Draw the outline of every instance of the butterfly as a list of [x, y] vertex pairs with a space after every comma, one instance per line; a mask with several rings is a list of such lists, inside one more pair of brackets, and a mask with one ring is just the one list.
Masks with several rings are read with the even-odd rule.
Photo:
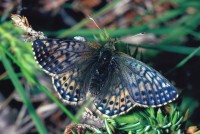
[[41, 68], [52, 77], [53, 86], [61, 99], [66, 103], [74, 105], [79, 104], [86, 100], [86, 96], [91, 96], [94, 105], [97, 111], [107, 117], [114, 117], [122, 114], [128, 111], [135, 106], [148, 107], [159, 107], [171, 102], [178, 97], [178, 93], [172, 84], [158, 72], [145, 64], [121, 52], [117, 51], [108, 45], [101, 45], [97, 43], [90, 43], [78, 38], [69, 40], [45, 38], [46, 39], [36, 39], [33, 43], [32, 47], [35, 58]]

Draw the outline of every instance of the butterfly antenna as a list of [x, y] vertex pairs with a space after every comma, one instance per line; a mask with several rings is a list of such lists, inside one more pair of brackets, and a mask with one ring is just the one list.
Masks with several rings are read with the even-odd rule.
[[107, 41], [109, 38], [105, 31], [101, 29], [94, 19], [90, 16], [88, 14], [88, 17], [95, 25], [102, 33], [103, 35], [106, 39]]
[[11, 18], [13, 21], [15, 26], [18, 27], [23, 30], [30, 35], [29, 36], [29, 37], [26, 38], [25, 41], [30, 42], [32, 42], [37, 39], [43, 39], [47, 38], [44, 34], [43, 32], [33, 30], [31, 26], [30, 26], [28, 21], [26, 17], [18, 15], [19, 14], [13, 14], [12, 13]]
[[88, 14], [88, 18], [92, 21], [93, 21], [93, 22], [96, 26], [96, 27], [102, 31], [102, 30], [98, 25], [94, 19], [90, 16]]

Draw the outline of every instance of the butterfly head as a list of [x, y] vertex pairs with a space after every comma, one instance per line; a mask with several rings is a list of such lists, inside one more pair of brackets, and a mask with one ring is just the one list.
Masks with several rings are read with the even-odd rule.
[[116, 51], [115, 44], [117, 43], [117, 39], [113, 38], [112, 40], [110, 37], [110, 40], [109, 38], [107, 42], [104, 46], [104, 47], [110, 49], [114, 51], [115, 49]]
[[98, 58], [99, 63], [105, 63], [103, 64], [108, 63], [109, 63], [112, 58], [113, 54], [112, 50], [109, 48], [102, 48], [100, 51], [99, 56], [99, 60]]

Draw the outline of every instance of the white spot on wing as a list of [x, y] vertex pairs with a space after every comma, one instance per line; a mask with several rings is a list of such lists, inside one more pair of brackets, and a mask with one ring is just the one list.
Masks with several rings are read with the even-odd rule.
[[66, 95], [66, 99], [69, 100], [70, 98], [70, 96], [68, 95]]
[[111, 112], [109, 110], [105, 110], [105, 114], [109, 114]]
[[102, 107], [98, 107], [99, 110], [102, 110]]

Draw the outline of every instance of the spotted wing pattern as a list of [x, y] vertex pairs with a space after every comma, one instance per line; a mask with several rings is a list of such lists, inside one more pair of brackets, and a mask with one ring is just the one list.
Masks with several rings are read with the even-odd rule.
[[[171, 85], [169, 81], [152, 68], [139, 61], [124, 54], [112, 52], [115, 53], [109, 62], [109, 68], [105, 67], [101, 69], [108, 69], [105, 79], [106, 80], [98, 79], [98, 82], [102, 82], [98, 92], [97, 89], [93, 88], [89, 91], [97, 92], [99, 94], [94, 97], [94, 105], [99, 113], [109, 117], [113, 117], [121, 114], [126, 112], [132, 108], [136, 105], [147, 107], [156, 107], [164, 105], [176, 99], [178, 96], [176, 89]], [[58, 94], [61, 99], [65, 102], [71, 104], [78, 104], [83, 102], [86, 94], [89, 90], [91, 86], [95, 81], [91, 78], [93, 72], [99, 73], [99, 70], [96, 70], [95, 66], [99, 59], [99, 57], [102, 54], [98, 44], [96, 45], [91, 44], [75, 40], [46, 39], [45, 39], [42, 39], [34, 41], [32, 46], [35, 58], [38, 63], [43, 70], [52, 76], [52, 80], [54, 87]], [[104, 78], [100, 75], [96, 75], [100, 78]], [[111, 66], [111, 62], [114, 63]], [[97, 85], [98, 83], [94, 83]]]
[[92, 56], [93, 51], [94, 53], [93, 49], [84, 42], [79, 41], [75, 40], [70, 40], [52, 39], [38, 39], [33, 42], [32, 48], [37, 62], [44, 71], [53, 76], [57, 75], [55, 74], [60, 74], [65, 72], [65, 71], [69, 70], [74, 67], [74, 66], [82, 63], [88, 57]]
[[80, 73], [81, 73], [78, 68], [75, 68], [71, 70], [64, 73], [63, 75], [57, 76], [52, 77], [52, 81], [54, 86], [54, 88], [58, 94], [61, 99], [65, 102], [69, 104], [79, 104], [83, 102], [85, 98], [85, 92], [83, 88], [83, 80], [81, 78]]
[[117, 75], [117, 74], [109, 77], [107, 83], [105, 83], [105, 85], [102, 90], [102, 93], [95, 98], [94, 101], [94, 105], [99, 113], [104, 115], [105, 116], [110, 117], [114, 117], [116, 116], [124, 113], [131, 109], [134, 105], [135, 104], [129, 93], [128, 89], [124, 83], [124, 80], [119, 77], [122, 75]]
[[135, 102], [136, 103], [141, 106], [145, 106], [158, 107], [166, 104], [175, 100], [178, 96], [176, 89], [171, 84], [168, 80], [163, 77], [162, 75], [152, 68], [137, 60], [128, 56], [122, 54], [116, 58], [120, 63], [119, 62], [121, 68], [123, 72], [123, 76], [126, 80], [124, 81], [127, 83], [128, 87], [129, 93]]

